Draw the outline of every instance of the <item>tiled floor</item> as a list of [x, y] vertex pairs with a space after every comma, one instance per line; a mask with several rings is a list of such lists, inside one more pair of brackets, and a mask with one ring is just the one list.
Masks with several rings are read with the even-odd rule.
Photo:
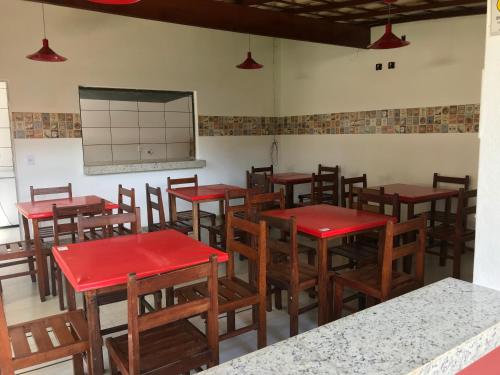
[[[41, 303], [39, 299], [36, 284], [30, 282], [28, 277], [7, 280], [2, 283], [4, 290], [4, 298], [8, 323], [11, 324], [59, 313], [57, 298], [49, 297], [45, 303]], [[256, 332], [251, 332], [220, 343], [220, 360], [223, 362], [255, 350], [256, 346]], [[285, 309], [280, 311], [275, 310], [267, 314], [268, 323], [267, 332], [269, 344], [288, 338], [288, 316]], [[125, 303], [102, 307], [102, 326], [114, 325], [123, 322], [126, 318], [126, 307]], [[448, 262], [447, 267], [439, 267], [437, 257], [427, 256], [426, 263], [426, 283], [430, 283], [451, 275], [451, 262]], [[43, 374], [54, 374], [63, 375], [72, 373], [71, 363], [67, 361], [62, 361], [36, 370], [25, 370], [20, 373]], [[316, 327], [316, 309], [300, 316], [300, 333]], [[468, 253], [464, 255], [463, 268], [463, 278], [469, 282], [472, 278], [472, 271], [473, 253]], [[0, 230], [0, 243], [18, 239], [18, 229]], [[244, 311], [237, 314], [237, 324], [251, 321], [250, 311]], [[220, 318], [221, 330], [225, 328], [225, 318]], [[81, 298], [77, 299], [81, 304]]]

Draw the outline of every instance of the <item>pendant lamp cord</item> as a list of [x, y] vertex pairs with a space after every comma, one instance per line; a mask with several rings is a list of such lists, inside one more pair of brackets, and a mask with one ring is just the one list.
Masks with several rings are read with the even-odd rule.
[[45, 20], [45, 16], [44, 5], [42, 2], [41, 6], [42, 4], [42, 13], [43, 29], [44, 39], [46, 39], [46, 33]]
[[[278, 122], [277, 111], [277, 95], [276, 84], [277, 86], [276, 77], [276, 38], [273, 38], [273, 113], [274, 117]], [[270, 158], [271, 156], [271, 164], [276, 166], [277, 169], [279, 166], [279, 150], [278, 143], [276, 135], [277, 130], [276, 128], [279, 123], [275, 123], [276, 126], [273, 132], [273, 141], [271, 145]]]
[[388, 22], [390, 25], [391, 19], [391, 4], [392, 6], [391, 2], [389, 2], [388, 7], [389, 8], [388, 11]]
[[248, 51], [251, 52], [251, 36], [252, 35], [248, 34]]

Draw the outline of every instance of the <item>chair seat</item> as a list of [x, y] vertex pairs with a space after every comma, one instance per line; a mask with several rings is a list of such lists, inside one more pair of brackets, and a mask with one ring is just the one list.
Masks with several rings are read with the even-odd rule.
[[[192, 212], [191, 210], [188, 210], [184, 211], [178, 211], [177, 214], [177, 220], [180, 221], [192, 221]], [[209, 212], [201, 210], [199, 212], [199, 218], [201, 219], [206, 218], [210, 218], [211, 220], [215, 220], [216, 216], [216, 214]]]
[[[278, 263], [269, 263], [267, 269], [267, 278], [270, 283], [276, 285], [282, 289], [288, 289], [291, 283], [291, 279], [290, 262], [280, 262]], [[299, 284], [301, 289], [310, 288], [316, 285], [318, 280], [318, 275], [316, 267], [305, 264], [299, 264]]]
[[[192, 231], [192, 227], [188, 225], [181, 222], [174, 223], [170, 222], [166, 224], [166, 229], [171, 229], [175, 230], [184, 234], [187, 234]], [[160, 223], [152, 223], [149, 232], [164, 230], [161, 227]]]
[[[359, 291], [364, 294], [379, 298], [381, 297], [381, 288], [379, 270], [377, 265], [366, 265], [356, 270], [334, 275], [334, 280]], [[402, 272], [393, 272], [392, 277], [391, 286], [392, 286], [390, 295], [391, 297], [399, 295], [408, 290], [411, 290], [415, 285], [415, 280], [413, 276]]]
[[[11, 343], [12, 349], [14, 368], [19, 369], [51, 361], [87, 351], [89, 350], [88, 336], [88, 327], [82, 310], [77, 310], [36, 320], [30, 322], [26, 322], [8, 327], [8, 332]], [[36, 343], [37, 351], [30, 347], [28, 339], [31, 336]], [[58, 343], [54, 343], [49, 336], [50, 330]]]
[[[176, 322], [155, 328], [147, 331], [141, 332], [139, 336], [140, 344], [140, 374], [146, 374], [150, 373], [173, 374], [185, 373], [189, 369], [198, 367], [210, 361], [210, 350], [205, 336], [187, 320], [182, 320]], [[106, 344], [111, 356], [128, 370], [129, 366], [128, 353], [128, 335], [124, 334], [118, 337], [106, 339]]]
[[[223, 277], [218, 279], [218, 293], [219, 313], [223, 313], [258, 303], [258, 294], [257, 289], [246, 282], [237, 278], [229, 279], [231, 278]], [[208, 287], [206, 282], [186, 286], [175, 290], [175, 294], [179, 299], [180, 301], [187, 302], [198, 299], [203, 298], [208, 296]]]
[[10, 260], [15, 259], [24, 258], [32, 256], [35, 256], [34, 247], [32, 242], [20, 241], [9, 243], [4, 244], [0, 244], [0, 261]]
[[[447, 241], [453, 243], [455, 239], [455, 226], [453, 225], [441, 224], [427, 230], [427, 236], [434, 238], [434, 239]], [[475, 230], [470, 229], [466, 229], [464, 232], [462, 238], [464, 239], [461, 241], [467, 241], [474, 238], [475, 234]]]
[[[454, 213], [448, 213], [447, 215], [445, 211], [439, 211], [437, 210], [432, 213], [431, 211], [424, 212], [429, 220], [433, 217], [435, 222], [443, 223], [447, 222], [448, 223], [455, 223], [456, 219], [456, 214]], [[419, 213], [422, 214], [424, 213]]]
[[367, 242], [363, 241], [355, 241], [353, 242], [339, 245], [328, 248], [329, 253], [332, 255], [339, 255], [349, 259], [359, 265], [367, 264], [375, 262], [377, 259], [378, 253], [378, 249]]

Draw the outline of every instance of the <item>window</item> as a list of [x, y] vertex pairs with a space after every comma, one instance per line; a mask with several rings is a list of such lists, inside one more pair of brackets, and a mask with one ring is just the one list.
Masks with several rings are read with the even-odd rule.
[[144, 163], [172, 161], [194, 160], [196, 155], [195, 148], [195, 123], [194, 96], [191, 92], [143, 90], [79, 87], [82, 124], [82, 138], [84, 154], [84, 162], [85, 166], [102, 165]]

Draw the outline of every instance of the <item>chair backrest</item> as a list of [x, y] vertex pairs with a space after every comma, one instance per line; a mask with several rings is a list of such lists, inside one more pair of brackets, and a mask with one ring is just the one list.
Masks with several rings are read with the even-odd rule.
[[[380, 283], [383, 296], [388, 296], [391, 289], [393, 266], [393, 261], [409, 255], [414, 255], [416, 260], [414, 274], [412, 275], [413, 279], [419, 286], [423, 286], [424, 276], [424, 262], [426, 235], [426, 224], [427, 218], [425, 214], [403, 223], [395, 223], [390, 220], [387, 224], [380, 244], [383, 248], [379, 250], [379, 261]], [[398, 243], [396, 239], [403, 235], [414, 235], [416, 231], [415, 241], [397, 246], [394, 243]]]
[[278, 192], [259, 193], [255, 194], [251, 193], [249, 195], [249, 205], [250, 219], [256, 223], [260, 218], [260, 213], [267, 210], [272, 209], [285, 209], [285, 197], [284, 190], [282, 189]]
[[229, 189], [225, 191], [224, 208], [224, 216], [226, 216], [229, 210], [247, 215], [249, 211], [249, 190], [241, 188], [242, 189]]
[[[140, 343], [139, 336], [141, 332], [205, 313], [207, 314], [206, 337], [210, 351], [211, 362], [217, 364], [219, 359], [218, 342], [218, 294], [217, 261], [216, 255], [212, 255], [207, 263], [177, 270], [164, 274], [138, 280], [135, 274], [129, 275], [127, 287], [128, 295], [128, 330], [129, 374], [140, 374]], [[208, 292], [207, 296], [186, 303], [169, 305], [150, 313], [139, 315], [139, 296], [149, 294], [181, 284], [193, 282], [199, 279], [206, 279], [208, 284]]]
[[[135, 199], [135, 188], [129, 189], [125, 188], [119, 183], [118, 190], [118, 213], [127, 213], [134, 212], [136, 206]], [[127, 200], [129, 202], [124, 202]]]
[[270, 181], [267, 173], [251, 173], [248, 171], [246, 171], [246, 184], [247, 188], [262, 193], [272, 192], [271, 185], [272, 185]]
[[30, 186], [30, 192], [31, 202], [35, 202], [37, 196], [53, 195], [60, 194], [65, 194], [67, 198], [71, 199], [72, 197], [72, 184], [70, 183], [69, 182], [67, 186], [53, 187], [45, 188], [35, 188], [32, 186]]
[[174, 179], [170, 177], [167, 178], [167, 185], [168, 189], [171, 189], [177, 186], [181, 185], [185, 187], [187, 184], [187, 186], [191, 186], [198, 187], [198, 177], [196, 174], [192, 177]]
[[476, 215], [476, 209], [477, 189], [471, 190], [459, 189], [459, 194], [458, 198], [456, 220], [455, 227], [456, 235], [461, 236], [466, 229], [468, 229], [469, 217], [471, 215]]
[[[157, 229], [162, 230], [167, 228], [163, 203], [161, 188], [159, 187], [152, 187], [146, 182], [146, 200], [147, 208], [148, 230], [153, 231]], [[158, 222], [155, 224], [155, 211], [158, 217]]]
[[367, 188], [367, 175], [363, 174], [362, 176], [357, 177], [353, 177], [347, 178], [341, 175], [340, 184], [340, 202], [342, 207], [351, 208], [355, 208], [355, 202], [357, 199], [357, 193], [352, 189], [356, 187], [361, 188]]
[[54, 245], [60, 245], [60, 236], [63, 235], [71, 234], [74, 242], [78, 229], [78, 227], [74, 219], [79, 215], [85, 216], [104, 215], [105, 213], [105, 201], [102, 199], [100, 203], [84, 205], [64, 206], [56, 206], [55, 204], [52, 206], [54, 231]]
[[[236, 217], [233, 210], [229, 209], [227, 214], [226, 221], [227, 236], [226, 237], [227, 244], [226, 249], [229, 256], [229, 260], [227, 266], [227, 276], [232, 279], [235, 278], [235, 252], [248, 258], [249, 268], [251, 262], [256, 273], [249, 272], [249, 275], [254, 273], [257, 279], [248, 281], [256, 286], [259, 294], [265, 296], [266, 292], [266, 256], [267, 249], [266, 245], [267, 235], [267, 227], [265, 221], [254, 223], [250, 221]], [[244, 233], [244, 236], [236, 236], [234, 232]]]
[[14, 367], [12, 357], [12, 352], [7, 323], [4, 306], [3, 299], [3, 294], [0, 289], [0, 374], [14, 374]]
[[326, 173], [322, 172], [321, 174], [312, 174], [311, 189], [311, 200], [313, 204], [330, 203], [337, 205], [339, 200], [338, 193], [339, 190], [338, 173]]
[[[297, 229], [296, 218], [293, 216], [288, 219], [269, 217], [264, 218], [268, 226], [268, 234], [267, 245], [270, 253], [267, 259], [267, 264], [271, 263], [276, 259], [282, 259], [284, 255], [289, 259], [290, 283], [295, 286], [299, 284], [299, 260], [297, 234]], [[280, 239], [272, 238], [271, 233], [272, 229], [278, 230], [282, 235]], [[282, 257], [275, 257], [270, 254], [282, 254]]]
[[252, 166], [251, 169], [251, 173], [265, 173], [271, 176], [273, 175], [274, 170], [273, 165], [271, 165], [267, 167], [256, 167]]
[[463, 177], [454, 177], [439, 175], [438, 173], [434, 173], [433, 178], [433, 187], [435, 188], [440, 187], [440, 184], [454, 185], [458, 185], [457, 188], [463, 188], [464, 190], [468, 190], [470, 186], [470, 177], [471, 176], [467, 175]]
[[318, 167], [318, 175], [325, 174], [336, 174], [338, 179], [340, 168], [338, 165], [334, 167], [325, 166], [321, 164], [319, 164]]
[[357, 200], [356, 209], [364, 211], [377, 213], [391, 216], [396, 218], [399, 223], [401, 207], [399, 196], [398, 194], [389, 195], [385, 193], [384, 188], [382, 187], [378, 189], [369, 189], [353, 188], [353, 190], [357, 195]]
[[[86, 217], [81, 214], [78, 215], [77, 228], [78, 226], [78, 237], [80, 242], [86, 241], [85, 232], [88, 229], [95, 232], [95, 229], [102, 229], [102, 238], [113, 237], [113, 228], [116, 224], [118, 226], [123, 226], [126, 224], [130, 224], [130, 229], [126, 234], [137, 234], [141, 232], [140, 208], [136, 207], [134, 212], [132, 213], [112, 214], [100, 216]], [[89, 238], [93, 240], [97, 238]], [[120, 232], [118, 233], [122, 234], [124, 233]]]

